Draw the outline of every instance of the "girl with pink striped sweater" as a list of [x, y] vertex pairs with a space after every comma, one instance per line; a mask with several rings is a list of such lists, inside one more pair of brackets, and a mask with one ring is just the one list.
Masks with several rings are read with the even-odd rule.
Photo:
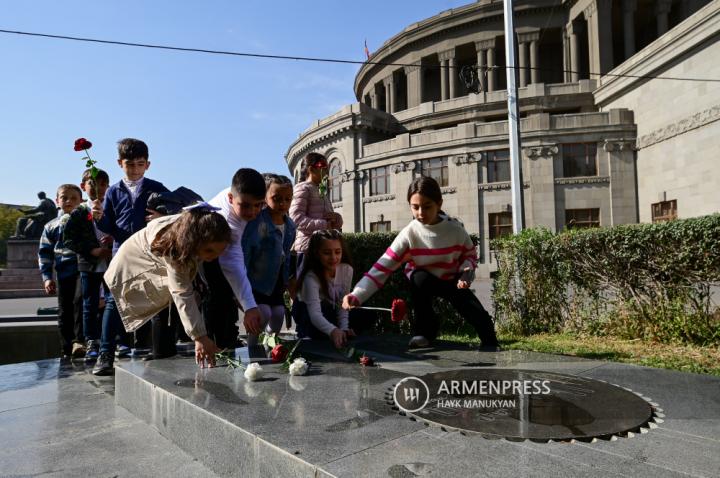
[[428, 176], [414, 179], [408, 190], [407, 197], [414, 219], [399, 234], [383, 255], [355, 286], [354, 290], [343, 298], [343, 308], [349, 309], [359, 306], [381, 288], [392, 273], [405, 263], [405, 273], [410, 282], [412, 304], [414, 320], [412, 324], [413, 334], [409, 347], [428, 347], [438, 334], [440, 322], [432, 308], [432, 297], [442, 297], [455, 307], [459, 314], [475, 328], [482, 342], [481, 351], [498, 351], [499, 347], [491, 317], [474, 294], [469, 288], [474, 276], [477, 258], [474, 244], [460, 222], [445, 215], [442, 211], [442, 195], [438, 183]]

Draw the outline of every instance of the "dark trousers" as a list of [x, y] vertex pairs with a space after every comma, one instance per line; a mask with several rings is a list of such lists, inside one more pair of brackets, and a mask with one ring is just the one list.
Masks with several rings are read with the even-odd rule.
[[103, 314], [101, 338], [100, 352], [114, 353], [116, 344], [116, 336], [122, 336], [125, 332], [123, 323], [116, 306], [115, 301], [111, 293], [108, 290], [105, 295], [105, 309]]
[[100, 291], [103, 280], [103, 273], [99, 272], [80, 272], [81, 289], [82, 297], [82, 319], [84, 332], [86, 340], [97, 340], [100, 338], [102, 323], [102, 318], [99, 314], [99, 307]]
[[62, 350], [65, 355], [70, 354], [73, 342], [84, 343], [83, 334], [83, 330], [81, 297], [79, 279], [79, 274], [75, 274], [71, 276], [57, 280], [58, 314], [58, 326]]
[[411, 294], [414, 319], [412, 325], [413, 335], [423, 336], [429, 340], [434, 340], [439, 333], [440, 321], [432, 308], [432, 297], [440, 297], [446, 299], [457, 311], [476, 331], [481, 340], [483, 345], [498, 345], [492, 319], [474, 294], [470, 289], [457, 289], [457, 280], [442, 280], [421, 268], [412, 273], [410, 280]]
[[208, 336], [221, 348], [235, 348], [239, 333], [239, 329], [236, 324], [238, 320], [238, 306], [236, 302], [234, 293], [223, 273], [218, 260], [203, 264], [204, 276], [208, 289], [207, 297], [203, 302], [202, 309]]
[[169, 357], [177, 354], [176, 344], [179, 319], [179, 315], [177, 309], [173, 303], [171, 306], [163, 310], [152, 319], [152, 353], [156, 358]]

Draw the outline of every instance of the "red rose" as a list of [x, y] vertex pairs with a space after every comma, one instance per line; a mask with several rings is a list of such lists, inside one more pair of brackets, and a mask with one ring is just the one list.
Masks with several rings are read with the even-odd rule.
[[270, 355], [273, 363], [277, 363], [282, 362], [286, 359], [288, 355], [288, 351], [286, 347], [281, 344], [277, 344], [272, 350]]
[[92, 143], [85, 138], [80, 138], [75, 141], [74, 146], [74, 150], [76, 151], [80, 151], [89, 149], [92, 147]]
[[93, 217], [92, 212], [88, 212], [87, 219], [87, 220], [91, 222], [93, 221]]
[[374, 361], [371, 357], [366, 355], [362, 355], [359, 360], [361, 365], [366, 366], [372, 366], [374, 365]]
[[393, 299], [391, 307], [391, 322], [400, 322], [404, 321], [407, 317], [407, 307], [406, 302], [402, 299]]

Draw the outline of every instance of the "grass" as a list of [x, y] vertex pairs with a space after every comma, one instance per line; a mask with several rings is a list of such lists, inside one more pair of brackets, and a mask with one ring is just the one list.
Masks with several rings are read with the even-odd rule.
[[[571, 334], [539, 334], [525, 337], [503, 336], [498, 337], [504, 350], [520, 350], [541, 352], [626, 363], [667, 369], [720, 376], [720, 349], [715, 346], [701, 346], [648, 342], [637, 339], [628, 340], [611, 337], [584, 336]], [[444, 335], [440, 339], [456, 342], [479, 344], [477, 337], [464, 334]]]

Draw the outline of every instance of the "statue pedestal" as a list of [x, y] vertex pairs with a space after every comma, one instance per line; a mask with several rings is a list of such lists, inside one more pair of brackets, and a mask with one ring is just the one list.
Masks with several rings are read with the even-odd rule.
[[38, 264], [38, 257], [39, 239], [25, 240], [9, 239], [7, 243], [7, 269], [0, 270], [0, 299], [11, 298], [43, 297], [46, 295], [43, 288], [43, 283]]
[[20, 239], [9, 239], [7, 242], [7, 269], [33, 269], [38, 270], [38, 259], [39, 239], [28, 240]]

